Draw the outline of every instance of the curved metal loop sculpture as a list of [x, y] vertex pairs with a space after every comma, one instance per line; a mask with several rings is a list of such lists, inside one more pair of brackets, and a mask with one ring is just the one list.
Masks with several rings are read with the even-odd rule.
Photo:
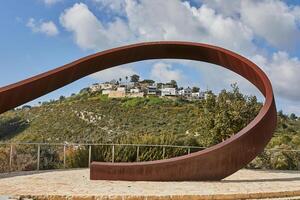
[[208, 62], [222, 66], [244, 77], [257, 87], [265, 97], [264, 105], [254, 120], [239, 132], [223, 142], [201, 151], [187, 155], [169, 159], [135, 163], [112, 163], [92, 162], [90, 172], [90, 178], [94, 180], [98, 179], [115, 180], [139, 180], [162, 181], [180, 181], [203, 180], [220, 180], [230, 175], [245, 166], [259, 154], [264, 148], [271, 138], [276, 125], [276, 107], [271, 84], [269, 80], [262, 70], [249, 60], [231, 51], [218, 47], [205, 44], [184, 42], [150, 42], [131, 45], [100, 52], [47, 72], [8, 86], [0, 88], [0, 113], [2, 113], [64, 86], [90, 74], [109, 68], [123, 64], [150, 59], [185, 59]]

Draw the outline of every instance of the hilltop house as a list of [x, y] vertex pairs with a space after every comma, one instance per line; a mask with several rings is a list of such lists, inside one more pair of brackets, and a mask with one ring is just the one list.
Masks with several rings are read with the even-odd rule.
[[162, 88], [161, 90], [161, 94], [162, 98], [164, 96], [177, 96], [177, 92], [176, 88]]
[[205, 94], [203, 93], [205, 92], [199, 92], [201, 91], [197, 92], [193, 92], [191, 93], [191, 97], [194, 99], [203, 99]]
[[157, 87], [156, 85], [150, 85], [152, 86], [148, 86], [147, 91], [147, 95], [157, 95], [158, 92]]
[[106, 90], [102, 90], [102, 94], [105, 95], [109, 95], [110, 92], [114, 90], [108, 89], [104, 89]]
[[93, 84], [93, 85], [89, 87], [89, 89], [91, 92], [95, 92], [103, 90], [109, 90], [113, 89], [113, 84], [109, 83], [97, 83]]
[[128, 94], [126, 94], [126, 97], [133, 97], [131, 98], [136, 97], [144, 97], [144, 92], [143, 92], [138, 88], [132, 88], [130, 89]]
[[[207, 98], [204, 92], [194, 92], [190, 87], [178, 89], [177, 83], [173, 80], [167, 83], [155, 83], [155, 81], [148, 79], [144, 79], [146, 80], [135, 82], [129, 82], [123, 83], [113, 80], [109, 82], [101, 83], [96, 83], [89, 87], [89, 90], [92, 92], [101, 91], [103, 95], [108, 95], [109, 99], [110, 98], [137, 97], [152, 96], [166, 97], [175, 98], [179, 96], [190, 100], [195, 99], [200, 99]], [[193, 90], [196, 91], [198, 90]]]
[[131, 94], [136, 93], [138, 93], [142, 91], [138, 88], [132, 88], [129, 90]]
[[178, 93], [180, 96], [189, 97], [193, 96], [192, 95], [192, 89], [189, 87], [187, 87], [187, 88], [179, 90]]

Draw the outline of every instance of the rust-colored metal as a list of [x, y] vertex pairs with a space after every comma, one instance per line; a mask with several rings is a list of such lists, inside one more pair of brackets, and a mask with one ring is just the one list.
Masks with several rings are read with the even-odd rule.
[[179, 157], [168, 159], [155, 161], [132, 163], [114, 163], [92, 162], [90, 169], [90, 179], [95, 180], [101, 179], [108, 180], [132, 180], [165, 181], [173, 181], [220, 180], [230, 175], [245, 166], [259, 154], [264, 148], [271, 138], [276, 125], [276, 108], [271, 83], [263, 71], [253, 63], [247, 59], [231, 51], [218, 47], [205, 44], [182, 42], [174, 42], [153, 42], [136, 44], [117, 48], [105, 51], [83, 58], [71, 63], [42, 74], [8, 86], [0, 88], [0, 113], [16, 107], [50, 92], [88, 75], [105, 69], [123, 64], [150, 59], [163, 59], [167, 58], [176, 59], [185, 59], [208, 62], [222, 66], [244, 77], [257, 87], [265, 97], [264, 105], [255, 119], [238, 133], [223, 142], [202, 151]]

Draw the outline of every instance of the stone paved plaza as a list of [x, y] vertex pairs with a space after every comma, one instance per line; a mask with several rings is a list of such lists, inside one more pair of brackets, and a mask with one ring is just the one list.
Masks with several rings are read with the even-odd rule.
[[219, 182], [140, 182], [118, 181], [89, 181], [89, 169], [79, 169], [75, 170], [28, 172], [5, 174], [0, 175], [0, 196], [26, 196], [41, 199], [149, 199], [236, 199], [277, 197], [296, 196], [300, 196], [300, 171], [275, 171], [253, 170], [241, 170], [226, 179]]

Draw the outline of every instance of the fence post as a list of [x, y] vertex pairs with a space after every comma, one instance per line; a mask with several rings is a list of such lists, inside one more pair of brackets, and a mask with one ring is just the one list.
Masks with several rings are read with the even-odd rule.
[[114, 162], [115, 150], [115, 146], [113, 144], [112, 146], [112, 162]]
[[65, 169], [66, 167], [66, 144], [64, 144], [63, 151], [63, 163]]
[[139, 162], [139, 146], [137, 146], [137, 162]]
[[163, 147], [163, 155], [162, 156], [164, 160], [165, 158], [165, 147]]
[[10, 151], [9, 164], [9, 172], [13, 171], [12, 170], [12, 158], [13, 154], [12, 156], [13, 152], [13, 146], [11, 143], [10, 147]]
[[89, 163], [88, 162], [88, 167], [90, 167], [91, 161], [91, 145], [89, 145], [89, 157], [88, 161]]
[[38, 144], [37, 157], [37, 170], [39, 170], [40, 166], [40, 144]]
[[188, 148], [188, 154], [190, 154], [190, 150], [192, 149]]

